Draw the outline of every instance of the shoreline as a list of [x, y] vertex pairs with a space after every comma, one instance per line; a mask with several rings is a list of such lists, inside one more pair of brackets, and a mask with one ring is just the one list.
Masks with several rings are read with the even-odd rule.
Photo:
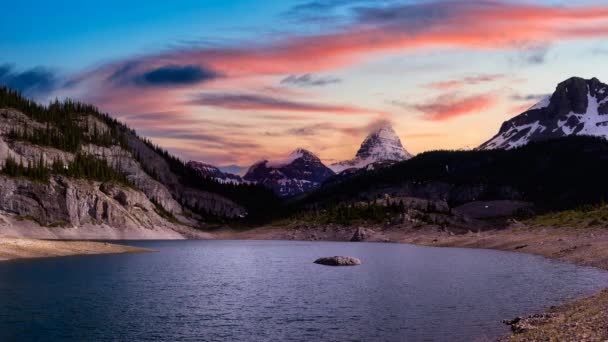
[[5, 236], [0, 235], [0, 262], [6, 262], [20, 260], [56, 257], [88, 255], [119, 254], [152, 252], [152, 250], [136, 247], [108, 243], [104, 242], [84, 241], [45, 240]]
[[[608, 270], [608, 230], [601, 227], [591, 228], [556, 228], [529, 226], [515, 221], [504, 229], [456, 234], [436, 226], [413, 227], [409, 226], [364, 226], [314, 225], [293, 224], [264, 226], [243, 230], [223, 228], [204, 234], [212, 239], [223, 240], [244, 240], [349, 241], [396, 243], [404, 243], [421, 246], [490, 249], [532, 254], [575, 264]], [[513, 334], [503, 337], [500, 341], [575, 340], [608, 340], [608, 283], [607, 288], [593, 296], [572, 300], [526, 317], [517, 317], [507, 323], [512, 328]], [[65, 256], [152, 252], [147, 249], [104, 242], [67, 240], [41, 240], [0, 235], [0, 261]]]
[[[608, 231], [602, 227], [589, 228], [557, 228], [529, 226], [516, 222], [503, 229], [472, 232], [457, 235], [433, 226], [417, 228], [397, 226], [393, 227], [372, 227], [314, 226], [290, 225], [286, 227], [274, 226], [266, 226], [244, 231], [225, 229], [215, 232], [218, 239], [264, 240], [338, 241], [351, 241], [355, 235], [364, 236], [363, 242], [402, 243], [432, 247], [489, 249], [531, 254], [584, 266], [596, 267], [608, 271]], [[504, 323], [511, 326], [512, 335], [501, 337], [500, 341], [548, 341], [575, 340], [592, 341], [608, 339], [608, 283], [606, 288], [594, 295], [567, 301], [557, 306], [544, 308], [544, 312], [528, 313], [530, 316], [508, 318]]]
[[212, 232], [214, 239], [223, 240], [281, 240], [355, 242], [352, 238], [358, 230], [361, 238], [358, 242], [404, 243], [422, 246], [437, 247], [451, 247], [500, 250], [532, 254], [585, 266], [596, 267], [608, 271], [608, 230], [601, 228], [582, 228], [578, 229], [566, 228], [532, 227], [521, 224], [515, 224], [506, 228], [457, 234], [431, 226], [419, 228], [403, 227], [351, 227], [332, 225], [319, 225], [313, 228], [264, 226], [242, 231], [226, 228]]

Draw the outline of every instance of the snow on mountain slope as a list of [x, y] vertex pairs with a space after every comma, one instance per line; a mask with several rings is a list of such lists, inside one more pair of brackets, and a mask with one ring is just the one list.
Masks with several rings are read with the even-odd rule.
[[197, 172], [200, 176], [210, 178], [218, 182], [226, 184], [230, 183], [235, 184], [239, 184], [243, 183], [243, 179], [239, 176], [229, 173], [223, 172], [218, 168], [212, 165], [200, 162], [193, 161], [189, 161], [186, 165]]
[[504, 123], [497, 135], [479, 147], [479, 149], [512, 149], [525, 145], [530, 142], [562, 137], [572, 135], [584, 135], [608, 137], [608, 85], [602, 83], [596, 78], [588, 80], [574, 77], [560, 83], [552, 96], [546, 98], [525, 112]]
[[336, 174], [349, 169], [359, 169], [364, 168], [371, 164], [391, 162], [397, 162], [409, 159], [413, 156], [405, 150], [399, 138], [391, 126], [384, 126], [368, 135], [363, 142], [354, 159], [333, 164], [330, 167]]
[[285, 197], [297, 195], [312, 190], [320, 185], [328, 178], [334, 175], [332, 171], [324, 165], [318, 157], [312, 153], [304, 149], [296, 149], [285, 158], [280, 160], [272, 161], [265, 160], [258, 162], [251, 166], [244, 177], [245, 181], [255, 182], [263, 185], [271, 189], [280, 196]]

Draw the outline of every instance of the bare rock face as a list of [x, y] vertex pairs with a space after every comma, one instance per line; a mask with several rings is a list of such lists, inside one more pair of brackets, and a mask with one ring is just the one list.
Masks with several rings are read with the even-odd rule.
[[[77, 153], [89, 154], [106, 161], [112, 168], [125, 175], [133, 187], [55, 176], [48, 182], [38, 182], [22, 178], [0, 177], [0, 214], [19, 219], [26, 219], [47, 228], [57, 226], [78, 228], [86, 225], [99, 227], [106, 226], [112, 236], [122, 236], [121, 230], [133, 227], [148, 234], [148, 229], [167, 228], [169, 236], [199, 235], [187, 226], [199, 225], [198, 216], [187, 207], [203, 210], [219, 217], [243, 217], [248, 214], [243, 207], [221, 195], [187, 187], [172, 169], [166, 159], [133, 132], [127, 130], [120, 133], [125, 135], [129, 149], [117, 145], [111, 146], [83, 145]], [[76, 153], [8, 138], [10, 132], [39, 129], [59, 129], [34, 120], [25, 114], [10, 108], [0, 108], [0, 169], [9, 156], [26, 166], [41, 161], [50, 166], [55, 160], [60, 160], [66, 165], [73, 161]], [[85, 135], [94, 135], [121, 128], [111, 127], [95, 115], [82, 115], [76, 117], [77, 123], [83, 130]]]
[[[199, 207], [219, 216], [234, 217], [241, 217], [247, 215], [246, 211], [243, 207], [224, 197], [208, 192], [190, 188], [185, 186], [179, 181], [179, 177], [171, 171], [169, 164], [158, 154], [140, 139], [133, 135], [127, 135], [128, 145], [140, 156], [140, 159], [146, 161], [146, 168], [155, 174], [160, 184], [164, 186], [172, 197], [180, 200], [181, 202], [189, 204], [198, 204]], [[165, 210], [169, 211], [165, 206]]]
[[93, 155], [100, 159], [104, 159], [115, 169], [126, 174], [129, 181], [134, 184], [137, 188], [141, 190], [152, 200], [168, 212], [177, 215], [182, 214], [183, 210], [181, 206], [173, 197], [170, 191], [161, 183], [155, 180], [144, 171], [139, 163], [134, 159], [130, 153], [122, 149], [118, 146], [106, 147], [102, 147], [94, 145], [88, 145], [83, 147], [83, 151]]
[[361, 242], [365, 241], [370, 237], [373, 232], [371, 230], [359, 227], [360, 228], [357, 228], [351, 239], [351, 242]]
[[2, 177], [0, 179], [0, 210], [23, 218], [32, 220], [44, 226], [78, 227], [87, 224], [104, 224], [112, 227], [153, 229], [157, 227], [172, 228], [175, 224], [162, 217], [156, 212], [154, 204], [140, 191], [111, 183], [104, 183], [70, 179], [63, 177], [55, 177], [47, 184], [16, 178]]
[[357, 258], [346, 256], [335, 256], [331, 257], [326, 257], [320, 258], [314, 261], [314, 263], [322, 265], [331, 266], [353, 266], [360, 265], [361, 261]]

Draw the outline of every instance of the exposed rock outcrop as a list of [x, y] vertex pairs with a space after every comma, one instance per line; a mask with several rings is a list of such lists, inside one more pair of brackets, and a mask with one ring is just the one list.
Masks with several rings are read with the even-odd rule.
[[119, 227], [142, 227], [150, 229], [157, 227], [170, 227], [174, 225], [158, 214], [154, 204], [142, 192], [111, 183], [103, 183], [84, 180], [69, 179], [61, 176], [52, 177], [48, 184], [17, 178], [11, 178], [0, 176], [0, 210], [33, 220], [43, 225], [50, 226], [68, 226], [75, 227], [89, 223], [96, 223]]
[[[6, 159], [10, 157], [24, 166], [33, 165], [41, 161], [48, 166], [59, 160], [65, 165], [73, 161], [77, 153], [88, 154], [104, 160], [115, 170], [125, 175], [133, 187], [58, 176], [52, 176], [49, 182], [34, 181], [26, 178], [12, 178], [0, 175], [0, 229], [7, 231], [13, 218], [34, 222], [41, 227], [68, 227], [73, 230], [85, 227], [92, 233], [83, 238], [131, 238], [146, 237], [170, 238], [197, 237], [200, 233], [188, 227], [201, 225], [200, 217], [189, 208], [195, 208], [219, 217], [242, 217], [247, 214], [244, 208], [221, 195], [187, 187], [171, 169], [165, 158], [152, 148], [132, 131], [116, 126], [109, 127], [104, 121], [93, 115], [76, 114], [74, 119], [83, 130], [83, 137], [93, 139], [101, 134], [124, 135], [126, 145], [101, 146], [93, 144], [81, 144], [78, 151], [67, 151], [10, 138], [10, 133], [26, 131], [32, 133], [35, 129], [47, 131], [57, 130], [53, 125], [41, 123], [14, 109], [0, 107], [0, 169]], [[81, 238], [77, 232], [55, 234], [43, 229], [41, 237], [32, 232], [29, 237]], [[19, 231], [10, 231], [15, 235], [19, 235]], [[99, 227], [94, 229], [88, 229], [93, 226]]]
[[346, 256], [334, 256], [332, 257], [326, 257], [320, 258], [314, 261], [314, 263], [329, 266], [353, 266], [360, 265], [361, 261], [357, 258]]
[[373, 232], [371, 230], [360, 227], [355, 230], [355, 232], [351, 238], [351, 242], [361, 242], [365, 241], [370, 237]]

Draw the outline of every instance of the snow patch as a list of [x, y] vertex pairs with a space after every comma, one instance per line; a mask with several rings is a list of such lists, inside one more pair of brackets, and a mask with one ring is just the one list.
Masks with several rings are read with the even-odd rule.
[[538, 103], [530, 108], [529, 110], [537, 110], [545, 108], [549, 106], [550, 104], [551, 96], [547, 96], [544, 98]]

